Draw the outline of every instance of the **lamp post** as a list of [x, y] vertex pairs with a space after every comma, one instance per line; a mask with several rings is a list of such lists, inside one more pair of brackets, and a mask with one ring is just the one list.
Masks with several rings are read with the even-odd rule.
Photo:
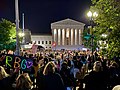
[[22, 15], [22, 32], [23, 38], [22, 43], [25, 44], [25, 38], [24, 35], [25, 37], [25, 33], [24, 30], [25, 32], [24, 25], [24, 12]]
[[23, 44], [23, 39], [25, 35], [23, 32], [19, 32], [18, 34], [19, 38], [19, 43], [22, 44]]
[[19, 44], [20, 44], [19, 48], [23, 51], [23, 43], [24, 45], [23, 39], [25, 35], [23, 32], [19, 32], [18, 36], [19, 34]]
[[[93, 30], [94, 24], [94, 20], [98, 15], [98, 13], [96, 12], [89, 11], [87, 14], [87, 15], [90, 19], [90, 24], [91, 28], [90, 32], [91, 36], [91, 45], [92, 53], [92, 57], [93, 57], [93, 53], [94, 49], [93, 50], [94, 42], [94, 37]], [[94, 58], [91, 59], [95, 60], [94, 59]]]
[[23, 37], [25, 34], [21, 32], [19, 34], [20, 37]]
[[18, 0], [15, 0], [15, 17], [16, 21], [15, 19], [16, 25], [16, 50], [15, 54], [18, 55], [20, 54], [20, 50], [19, 45], [20, 47], [19, 38], [19, 34], [18, 36], [19, 30], [19, 13], [18, 4]]

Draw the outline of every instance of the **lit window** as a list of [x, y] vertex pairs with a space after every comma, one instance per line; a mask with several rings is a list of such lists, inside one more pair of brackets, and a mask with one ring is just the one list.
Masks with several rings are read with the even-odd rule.
[[44, 41], [42, 41], [42, 44], [44, 44]]
[[47, 40], [46, 43], [47, 45]]
[[38, 44], [40, 44], [40, 41], [38, 41]]
[[33, 44], [33, 41], [31, 41], [31, 44]]
[[51, 41], [49, 41], [49, 44], [51, 44]]

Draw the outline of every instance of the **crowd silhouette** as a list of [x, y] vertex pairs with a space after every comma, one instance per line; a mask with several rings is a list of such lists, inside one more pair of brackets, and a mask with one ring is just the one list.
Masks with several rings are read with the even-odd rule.
[[[42, 51], [35, 54], [29, 54], [25, 52], [22, 52], [21, 56], [23, 57], [32, 58], [33, 62], [33, 64], [30, 70], [31, 71], [22, 71], [20, 67], [16, 68], [7, 68], [2, 62], [2, 60], [0, 60], [0, 90], [120, 90], [115, 88], [120, 88], [120, 62], [119, 58], [114, 58], [111, 60], [108, 59], [101, 56], [96, 52], [95, 51], [94, 55], [91, 55], [90, 51], [69, 51], [65, 50], [67, 51]], [[0, 56], [1, 59], [2, 52]]]

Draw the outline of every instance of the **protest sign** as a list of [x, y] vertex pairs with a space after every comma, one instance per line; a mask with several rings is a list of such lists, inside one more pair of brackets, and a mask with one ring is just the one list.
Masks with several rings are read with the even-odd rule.
[[27, 58], [20, 56], [8, 54], [1, 54], [0, 57], [0, 62], [3, 62], [1, 63], [7, 67], [7, 68], [11, 68], [16, 69], [14, 68], [19, 68], [23, 71], [29, 71], [31, 68], [33, 64], [33, 60], [29, 58]]

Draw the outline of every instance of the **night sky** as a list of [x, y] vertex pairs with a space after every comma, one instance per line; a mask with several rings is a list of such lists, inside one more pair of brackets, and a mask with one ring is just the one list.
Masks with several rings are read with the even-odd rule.
[[[22, 13], [26, 14], [25, 15], [25, 29], [29, 29], [32, 33], [50, 33], [51, 31], [51, 23], [65, 19], [69, 18], [72, 19], [82, 22], [86, 24], [88, 21], [85, 16], [87, 9], [88, 11], [91, 3], [91, 0], [19, 0], [19, 14], [20, 24], [20, 28], [22, 28]], [[13, 0], [0, 0], [0, 19], [2, 18], [12, 21], [10, 22], [15, 22], [15, 1]]]

